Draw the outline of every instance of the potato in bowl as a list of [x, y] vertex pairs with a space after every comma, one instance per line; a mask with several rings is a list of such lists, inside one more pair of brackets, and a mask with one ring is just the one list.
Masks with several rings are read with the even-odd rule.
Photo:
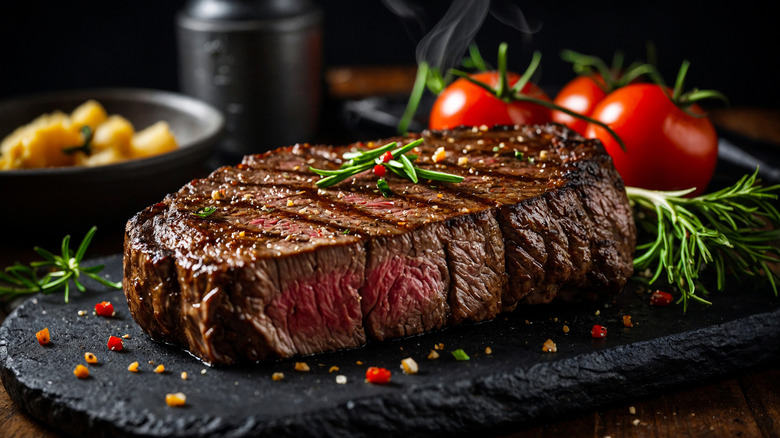
[[[52, 92], [13, 99], [0, 102], [0, 138], [4, 138], [40, 115], [76, 108], [90, 100], [100, 102], [108, 116], [120, 115], [141, 132], [161, 121], [165, 122], [178, 144], [176, 148], [164, 153], [96, 166], [67, 166], [0, 170], [0, 188], [6, 213], [0, 216], [0, 228], [57, 235], [82, 234], [92, 225], [109, 226], [121, 230], [125, 222], [132, 214], [162, 199], [166, 194], [176, 190], [193, 178], [208, 174], [207, 162], [216, 148], [224, 129], [224, 118], [220, 112], [208, 104], [181, 94], [159, 90], [118, 88]], [[122, 135], [121, 122], [115, 121], [114, 135]], [[81, 133], [74, 146], [81, 146]], [[103, 135], [96, 129], [92, 137]], [[23, 233], [12, 233], [19, 238], [23, 239]]]
[[108, 114], [104, 107], [97, 100], [91, 99], [81, 104], [68, 114], [59, 110], [36, 117], [33, 121], [18, 128], [0, 142], [0, 170], [22, 169], [69, 166], [96, 166], [110, 164], [133, 159], [144, 158], [169, 152], [178, 148], [178, 143], [167, 122], [162, 120], [138, 132], [129, 120], [119, 114]]

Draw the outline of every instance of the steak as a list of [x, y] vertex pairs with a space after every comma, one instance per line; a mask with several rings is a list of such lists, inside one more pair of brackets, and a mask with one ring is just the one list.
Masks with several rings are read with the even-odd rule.
[[[239, 165], [218, 168], [209, 177], [192, 181], [157, 204], [144, 209], [127, 222], [124, 249], [124, 289], [132, 316], [152, 339], [184, 347], [206, 363], [219, 364], [289, 357], [362, 346], [368, 342], [429, 332], [455, 324], [489, 320], [522, 304], [548, 303], [555, 298], [597, 297], [620, 289], [632, 273], [636, 231], [624, 186], [608, 154], [597, 140], [588, 140], [558, 124], [535, 126], [505, 126], [429, 131], [407, 137], [341, 146], [297, 145], [245, 157]], [[315, 185], [319, 177], [308, 168], [338, 169], [344, 152], [379, 146], [392, 140], [404, 145], [421, 135], [425, 140], [415, 151], [418, 167], [464, 176], [462, 183], [412, 182], [390, 174], [386, 179], [394, 195], [385, 198], [376, 186], [377, 177], [368, 171], [324, 190]], [[433, 160], [439, 147], [447, 151], [444, 161]]]

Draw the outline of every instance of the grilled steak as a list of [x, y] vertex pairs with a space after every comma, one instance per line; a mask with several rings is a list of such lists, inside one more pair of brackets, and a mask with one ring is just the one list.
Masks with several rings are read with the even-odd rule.
[[[317, 189], [310, 167], [338, 169], [343, 152], [385, 144], [355, 144], [342, 147], [298, 145], [244, 158], [242, 164], [218, 169], [207, 178], [196, 180], [130, 219], [125, 230], [124, 289], [134, 319], [155, 340], [181, 345], [208, 363], [220, 364], [295, 356], [361, 346], [367, 342], [427, 332], [463, 322], [488, 320], [520, 303], [548, 303], [557, 296], [572, 297], [580, 293], [598, 294], [619, 289], [631, 274], [636, 231], [623, 184], [599, 141], [584, 139], [561, 125], [467, 128], [421, 134], [426, 141], [416, 150], [418, 166], [465, 176], [463, 183], [414, 183], [394, 176], [386, 177], [394, 196], [385, 198], [376, 188], [376, 176], [368, 172], [327, 189]], [[437, 163], [431, 158], [440, 146], [446, 149], [446, 159]], [[207, 207], [217, 208], [211, 215], [196, 215]], [[398, 138], [400, 144], [413, 138]]]

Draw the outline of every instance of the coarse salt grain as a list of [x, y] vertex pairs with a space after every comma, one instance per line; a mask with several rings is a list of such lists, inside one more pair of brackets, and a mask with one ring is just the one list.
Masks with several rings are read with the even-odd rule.
[[337, 375], [335, 379], [336, 383], [339, 384], [346, 384], [347, 382], [347, 377], [343, 375]]

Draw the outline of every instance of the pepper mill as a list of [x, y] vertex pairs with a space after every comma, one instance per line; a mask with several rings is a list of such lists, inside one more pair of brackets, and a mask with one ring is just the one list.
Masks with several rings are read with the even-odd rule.
[[238, 157], [296, 143], [313, 141], [319, 120], [322, 82], [322, 10], [310, 0], [190, 0], [176, 16], [180, 88], [182, 92], [212, 104], [224, 113], [226, 120], [226, 133], [221, 152]]

